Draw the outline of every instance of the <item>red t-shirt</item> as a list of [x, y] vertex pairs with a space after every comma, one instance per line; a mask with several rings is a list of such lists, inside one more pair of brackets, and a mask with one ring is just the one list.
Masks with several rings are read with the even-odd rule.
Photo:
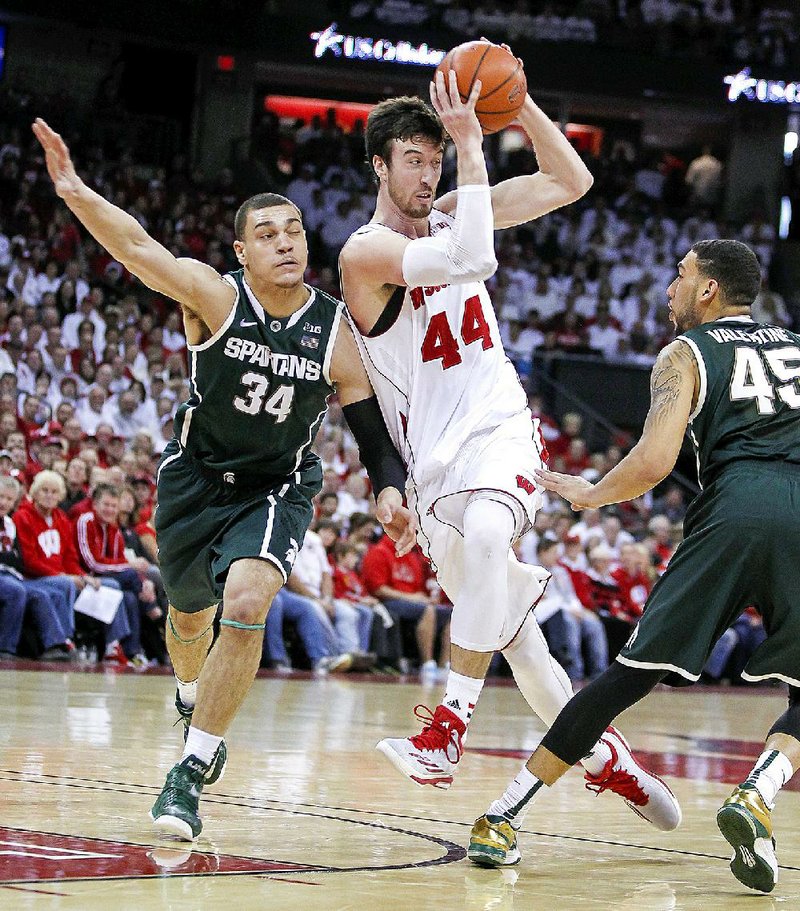
[[412, 593], [425, 592], [429, 572], [421, 553], [418, 548], [403, 557], [397, 557], [394, 542], [385, 534], [377, 543], [371, 546], [364, 556], [362, 563], [361, 576], [368, 591], [373, 594], [385, 584], [402, 592]]
[[357, 601], [364, 597], [367, 593], [363, 581], [355, 570], [348, 570], [334, 564], [333, 569], [333, 592], [334, 598]]

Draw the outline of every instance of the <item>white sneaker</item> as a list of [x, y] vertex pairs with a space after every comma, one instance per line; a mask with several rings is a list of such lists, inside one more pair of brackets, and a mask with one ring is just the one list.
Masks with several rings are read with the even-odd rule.
[[609, 726], [600, 738], [611, 750], [611, 758], [598, 775], [585, 774], [586, 788], [599, 794], [608, 789], [623, 798], [630, 809], [661, 831], [671, 831], [681, 823], [682, 815], [679, 803], [670, 789], [659, 777], [642, 767], [636, 760], [626, 740], [614, 727]]
[[452, 783], [454, 771], [463, 753], [463, 740], [466, 730], [464, 722], [447, 707], [438, 705], [434, 714], [426, 706], [418, 705], [415, 709], [415, 715], [426, 724], [421, 733], [409, 738], [385, 739], [379, 742], [376, 748], [387, 757], [398, 770], [420, 786], [429, 785], [441, 789], [448, 789]]

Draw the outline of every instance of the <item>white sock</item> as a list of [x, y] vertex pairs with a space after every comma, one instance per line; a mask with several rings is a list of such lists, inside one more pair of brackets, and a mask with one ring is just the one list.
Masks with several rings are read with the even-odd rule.
[[521, 827], [529, 809], [537, 797], [540, 790], [544, 787], [544, 783], [523, 766], [521, 770], [509, 785], [501, 798], [492, 802], [486, 815], [503, 816], [515, 830]]
[[181, 680], [176, 676], [177, 689], [180, 696], [181, 701], [186, 708], [195, 708], [198, 682], [197, 679], [189, 682], [185, 682]]
[[461, 719], [466, 726], [469, 722], [476, 703], [484, 685], [484, 679], [466, 677], [451, 670], [448, 674], [445, 692], [442, 703]]
[[199, 760], [207, 765], [210, 765], [223, 738], [203, 731], [190, 725], [181, 760], [191, 755], [196, 756]]
[[596, 776], [600, 774], [612, 756], [611, 750], [608, 744], [601, 739], [592, 747], [592, 751], [580, 760], [581, 766], [591, 775]]
[[778, 750], [767, 750], [762, 753], [744, 783], [754, 786], [758, 790], [768, 807], [772, 808], [777, 793], [793, 775], [794, 770], [787, 756]]

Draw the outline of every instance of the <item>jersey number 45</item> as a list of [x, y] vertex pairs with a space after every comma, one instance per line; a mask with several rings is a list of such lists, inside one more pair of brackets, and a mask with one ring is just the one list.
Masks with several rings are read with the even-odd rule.
[[[452, 331], [445, 312], [435, 313], [431, 318], [422, 343], [421, 350], [423, 363], [439, 359], [443, 370], [461, 364], [462, 360], [458, 342]], [[484, 315], [479, 295], [475, 295], [465, 300], [460, 332], [461, 338], [466, 346], [480, 340], [483, 351], [493, 347], [489, 326]]]

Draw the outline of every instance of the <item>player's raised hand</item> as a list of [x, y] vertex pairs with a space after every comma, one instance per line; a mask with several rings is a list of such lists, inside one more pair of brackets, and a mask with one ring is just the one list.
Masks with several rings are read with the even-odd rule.
[[537, 469], [534, 473], [539, 483], [546, 489], [558, 494], [570, 503], [573, 510], [577, 511], [594, 506], [592, 495], [594, 485], [579, 476], [558, 473], [545, 469]]
[[455, 71], [451, 69], [447, 75], [447, 83], [443, 73], [437, 69], [434, 80], [430, 84], [431, 103], [440, 117], [447, 132], [457, 146], [470, 139], [482, 144], [483, 134], [475, 109], [481, 90], [481, 80], [476, 80], [466, 102], [462, 101]]
[[32, 126], [33, 131], [45, 151], [46, 165], [58, 196], [64, 198], [76, 192], [81, 187], [82, 183], [76, 172], [67, 147], [60, 135], [51, 129], [43, 119], [37, 117]]
[[416, 543], [417, 521], [416, 516], [408, 509], [402, 505], [402, 495], [395, 487], [388, 487], [381, 491], [377, 499], [376, 517], [380, 522], [385, 532], [395, 544], [397, 556], [403, 556], [411, 551]]

